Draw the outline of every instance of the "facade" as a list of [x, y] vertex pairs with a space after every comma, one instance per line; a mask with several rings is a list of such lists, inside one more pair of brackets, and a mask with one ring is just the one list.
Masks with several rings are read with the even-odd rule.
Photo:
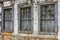
[[[59, 24], [58, 23], [60, 22], [58, 22], [60, 19], [59, 18], [59, 14], [58, 9], [59, 11], [58, 7], [59, 8], [58, 4], [60, 1], [56, 0], [4, 0], [0, 2], [1, 5], [0, 8], [1, 13], [0, 14], [1, 19], [0, 24], [0, 33], [5, 32], [12, 32], [14, 36], [15, 35], [22, 34], [27, 34], [40, 35], [58, 35], [60, 32], [58, 29], [59, 27], [58, 28]], [[59, 5], [60, 5], [60, 4], [59, 3]], [[59, 32], [58, 33], [58, 31], [59, 31]]]

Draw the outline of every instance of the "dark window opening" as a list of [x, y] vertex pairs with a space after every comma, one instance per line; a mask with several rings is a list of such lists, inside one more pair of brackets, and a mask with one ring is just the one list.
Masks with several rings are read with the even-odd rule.
[[56, 27], [55, 16], [54, 11], [55, 9], [54, 4], [50, 4], [52, 5], [41, 5], [41, 15], [40, 19], [41, 17], [40, 21], [41, 19], [40, 24], [40, 31], [43, 32], [55, 32]]
[[3, 31], [12, 31], [12, 9], [10, 8], [8, 9], [4, 9], [3, 18]]
[[31, 8], [29, 7], [25, 7], [27, 8], [20, 8], [20, 30], [23, 31], [31, 31]]

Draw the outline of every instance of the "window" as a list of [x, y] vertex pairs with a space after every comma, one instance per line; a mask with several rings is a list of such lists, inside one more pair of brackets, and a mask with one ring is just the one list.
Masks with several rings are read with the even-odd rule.
[[25, 8], [21, 8], [20, 11], [20, 30], [23, 31], [31, 31], [31, 8], [29, 7]]
[[45, 32], [55, 32], [56, 24], [55, 19], [54, 8], [54, 4], [50, 4], [52, 5], [42, 5], [41, 8], [41, 17], [40, 21], [41, 19], [40, 24], [40, 31]]
[[12, 27], [12, 9], [4, 9], [4, 13], [3, 16], [4, 14], [3, 19], [3, 23], [4, 27], [3, 25], [3, 30], [7, 31], [11, 31]]

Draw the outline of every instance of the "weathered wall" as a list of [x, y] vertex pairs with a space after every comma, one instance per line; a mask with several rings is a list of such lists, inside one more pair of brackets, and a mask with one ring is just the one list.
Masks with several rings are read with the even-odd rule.
[[[45, 38], [40, 36], [41, 37], [37, 36], [13, 36], [13, 40], [59, 40], [55, 38], [46, 38], [46, 37], [50, 37], [48, 36], [45, 37]], [[53, 37], [55, 37], [54, 35]], [[43, 36], [43, 35], [42, 34], [42, 36]]]
[[[50, 35], [52, 36], [48, 35], [44, 35], [38, 36], [40, 35], [36, 36], [30, 35], [25, 36], [27, 35], [21, 36], [23, 35], [16, 35], [12, 37], [12, 40], [58, 40], [57, 37], [57, 35]], [[3, 40], [3, 37], [0, 37], [0, 40]]]

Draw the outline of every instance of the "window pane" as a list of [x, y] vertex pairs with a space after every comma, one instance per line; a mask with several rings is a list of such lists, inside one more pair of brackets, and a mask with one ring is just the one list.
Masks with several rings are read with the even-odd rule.
[[46, 14], [45, 13], [45, 6], [41, 6], [41, 12], [42, 10], [41, 14], [42, 12], [41, 17], [44, 18], [45, 18]]
[[51, 31], [54, 32], [55, 32], [56, 24], [54, 20], [52, 20], [51, 23]]
[[46, 18], [49, 19], [50, 19], [51, 9], [51, 5], [47, 5], [46, 8]]
[[55, 21], [53, 20], [49, 21], [51, 20], [42, 20], [41, 30], [42, 29], [41, 31], [48, 32], [55, 32], [56, 24], [55, 26]]
[[12, 10], [10, 9], [6, 9], [5, 11], [4, 9], [5, 15], [5, 20], [11, 20], [12, 18]]
[[51, 7], [51, 18], [54, 18], [54, 9], [55, 11], [54, 7], [55, 8], [53, 4]]
[[19, 28], [22, 30], [27, 30], [25, 31], [29, 30], [27, 31], [31, 30], [31, 21], [21, 21], [20, 24], [21, 27]]
[[9, 30], [12, 29], [12, 22], [10, 21], [5, 21], [5, 30]]

